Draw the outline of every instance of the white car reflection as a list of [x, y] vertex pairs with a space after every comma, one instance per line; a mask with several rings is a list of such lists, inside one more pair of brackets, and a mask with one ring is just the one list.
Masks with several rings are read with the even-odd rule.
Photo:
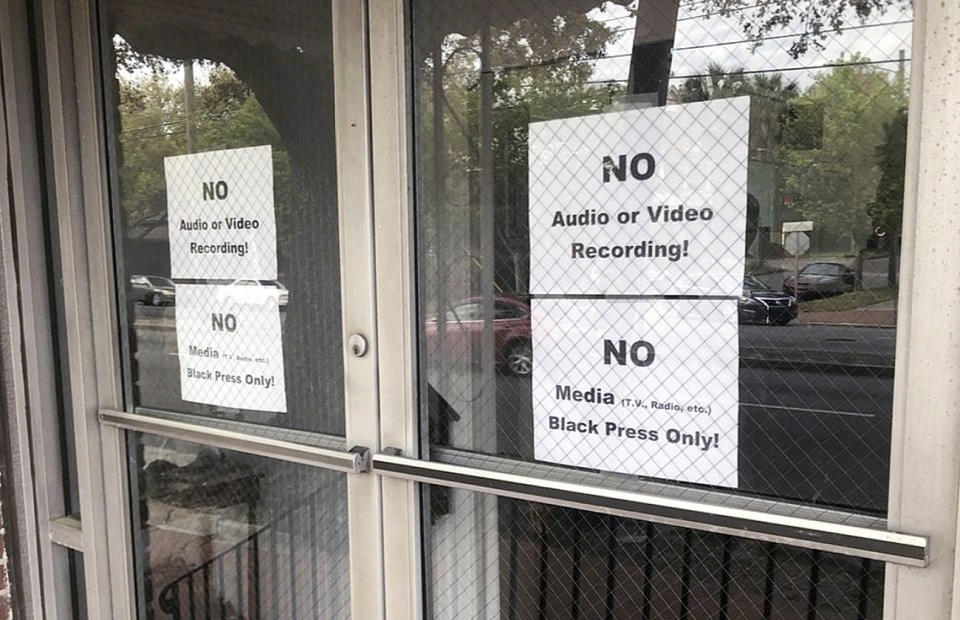
[[241, 305], [271, 307], [285, 307], [289, 299], [289, 292], [283, 284], [275, 280], [238, 279], [227, 285], [218, 287], [216, 295], [219, 302]]

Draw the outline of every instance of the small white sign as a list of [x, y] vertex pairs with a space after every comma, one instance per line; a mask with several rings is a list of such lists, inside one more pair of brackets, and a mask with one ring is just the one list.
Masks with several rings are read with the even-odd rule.
[[272, 150], [269, 145], [167, 157], [164, 161], [167, 195], [169, 240], [172, 277], [176, 279], [227, 279], [242, 278], [273, 279], [277, 277], [276, 227], [274, 209]]
[[782, 222], [782, 231], [784, 234], [794, 232], [808, 232], [813, 231], [813, 221], [791, 221], [791, 222]]
[[804, 254], [809, 250], [810, 246], [809, 236], [804, 232], [790, 232], [785, 234], [783, 246], [786, 252], [793, 256], [799, 256]]
[[749, 122], [749, 97], [742, 97], [697, 103], [618, 112], [533, 123], [529, 127], [529, 179], [530, 289], [536, 294], [740, 295], [744, 270]]
[[574, 466], [726, 487], [738, 486], [738, 374], [739, 348], [736, 300], [657, 300], [535, 299], [531, 305], [534, 365], [532, 376], [535, 459]]
[[[286, 400], [278, 289], [265, 286], [254, 287], [237, 284], [223, 286], [178, 284], [175, 291], [176, 307], [176, 326], [182, 400], [241, 409], [278, 412], [286, 412]], [[255, 288], [259, 295], [250, 292]]]

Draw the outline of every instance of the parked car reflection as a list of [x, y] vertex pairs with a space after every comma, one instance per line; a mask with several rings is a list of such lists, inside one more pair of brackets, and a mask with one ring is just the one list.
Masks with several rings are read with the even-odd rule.
[[175, 301], [175, 285], [169, 278], [153, 275], [132, 275], [129, 280], [128, 293], [128, 299], [135, 303], [139, 302], [143, 304], [152, 306], [173, 305]]
[[[495, 360], [498, 368], [515, 375], [526, 376], [532, 372], [532, 349], [529, 305], [523, 301], [512, 297], [496, 296], [494, 300], [494, 314], [493, 329], [496, 353]], [[444, 355], [453, 363], [470, 361], [475, 353], [481, 351], [484, 322], [482, 297], [459, 300], [444, 316]], [[428, 345], [433, 351], [438, 344], [438, 322], [435, 317], [427, 320], [425, 330]]]
[[785, 325], [798, 316], [798, 306], [797, 299], [791, 295], [772, 290], [755, 277], [748, 275], [744, 277], [742, 294], [738, 304], [738, 319], [741, 324], [758, 324]]
[[799, 272], [799, 277], [791, 275], [784, 278], [783, 287], [784, 292], [801, 298], [810, 297], [821, 297], [853, 291], [856, 281], [856, 274], [852, 269], [840, 263], [826, 262], [814, 262], [806, 265]]
[[289, 292], [283, 284], [275, 280], [237, 279], [227, 285], [217, 289], [217, 300], [240, 305], [266, 306], [270, 307], [277, 306], [283, 308], [289, 303]]

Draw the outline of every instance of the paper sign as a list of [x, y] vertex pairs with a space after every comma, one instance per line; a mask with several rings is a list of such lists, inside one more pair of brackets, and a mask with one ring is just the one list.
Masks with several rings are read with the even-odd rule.
[[167, 195], [169, 239], [172, 277], [188, 279], [229, 279], [240, 278], [277, 279], [276, 228], [274, 210], [272, 148], [266, 145], [170, 157], [164, 159]]
[[534, 299], [531, 307], [534, 365], [532, 376], [535, 458], [559, 464], [734, 488], [738, 482], [738, 349], [737, 300], [662, 300]]
[[286, 412], [286, 402], [280, 316], [279, 311], [280, 291], [274, 287], [241, 283], [225, 286], [176, 284], [176, 326], [182, 400], [249, 410]]
[[534, 123], [529, 126], [529, 182], [530, 288], [534, 294], [711, 295], [739, 296], [744, 270], [749, 120], [749, 98], [745, 97], [619, 112]]

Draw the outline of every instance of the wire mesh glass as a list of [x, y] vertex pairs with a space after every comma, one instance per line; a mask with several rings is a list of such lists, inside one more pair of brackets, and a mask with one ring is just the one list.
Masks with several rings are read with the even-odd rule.
[[[606, 471], [614, 488], [637, 476], [729, 488], [733, 491], [877, 514], [886, 512], [912, 9], [908, 2], [878, 0], [858, 14], [847, 2], [589, 1], [412, 1], [414, 109], [423, 446], [459, 448], [481, 468], [487, 455], [557, 462], [584, 469]], [[702, 158], [686, 171], [688, 206], [731, 209], [736, 236], [683, 234], [692, 223], [652, 229], [650, 209], [679, 202], [645, 202], [607, 188], [620, 176], [641, 178], [647, 164], [631, 162], [632, 153], [662, 155], [673, 147], [675, 157]], [[669, 366], [673, 378], [644, 380], [583, 370], [587, 353], [609, 363], [611, 353], [596, 346], [626, 325], [627, 344], [654, 332], [677, 345], [656, 349], [657, 361]], [[652, 272], [642, 260], [578, 263], [588, 248], [613, 238], [595, 219], [605, 211], [609, 217], [636, 210], [645, 224], [631, 229], [626, 251], [636, 258], [653, 246], [679, 244], [677, 261], [690, 267], [671, 271], [670, 256]], [[715, 432], [724, 457], [713, 462], [667, 451], [666, 435], [707, 448]], [[632, 444], [611, 455], [608, 443], [593, 440], [609, 420], [630, 428]], [[694, 426], [688, 405], [706, 406], [721, 403], [726, 427]], [[688, 245], [720, 264], [734, 257], [743, 273], [685, 260]], [[580, 425], [580, 439], [552, 446], [549, 425]], [[592, 185], [583, 181], [580, 152], [597, 146]], [[701, 283], [713, 276], [735, 278], [735, 286], [707, 295]], [[545, 239], [554, 211], [575, 232]], [[684, 411], [654, 411], [648, 400], [655, 392]], [[721, 191], [735, 175], [744, 175], [736, 204]], [[697, 152], [708, 139], [727, 146], [721, 151]], [[685, 195], [668, 186], [660, 193], [681, 202]], [[584, 401], [560, 412], [563, 398]], [[619, 144], [633, 151], [601, 150]], [[617, 404], [601, 403], [608, 391]], [[669, 120], [648, 123], [655, 113]]]
[[884, 565], [879, 562], [598, 514], [463, 491], [430, 488], [428, 493], [450, 492], [450, 511], [434, 520], [428, 545], [428, 602], [430, 618], [579, 619], [659, 619], [668, 620], [719, 619], [853, 619], [878, 618], [882, 613]]
[[150, 619], [239, 619], [350, 618], [350, 593], [348, 539], [345, 474], [149, 435], [130, 433], [129, 448], [134, 467], [134, 506], [138, 519], [134, 528], [139, 617]]
[[[103, 3], [104, 72], [119, 283], [124, 323], [129, 400], [136, 406], [340, 435], [344, 433], [340, 292], [339, 224], [335, 153], [331, 8], [329, 2], [294, 3], [242, 2], [227, 7], [110, 0]], [[207, 306], [201, 298], [230, 304], [248, 314], [245, 321], [220, 327], [250, 330], [239, 348], [226, 353], [183, 326], [193, 324], [208, 328]], [[179, 217], [185, 198], [204, 208], [202, 218]], [[220, 374], [206, 379], [209, 364], [216, 363]], [[189, 389], [197, 377], [206, 388]], [[242, 362], [225, 363], [225, 353]]]
[[[912, 10], [909, 2], [651, 0], [623, 1], [414, 0], [411, 6], [423, 453], [426, 457], [508, 473], [537, 471], [564, 481], [669, 494], [780, 512], [831, 508], [830, 520], [845, 522], [886, 513], [894, 366]], [[428, 616], [438, 618], [873, 618], [882, 615], [882, 563], [437, 487], [424, 492]]]

